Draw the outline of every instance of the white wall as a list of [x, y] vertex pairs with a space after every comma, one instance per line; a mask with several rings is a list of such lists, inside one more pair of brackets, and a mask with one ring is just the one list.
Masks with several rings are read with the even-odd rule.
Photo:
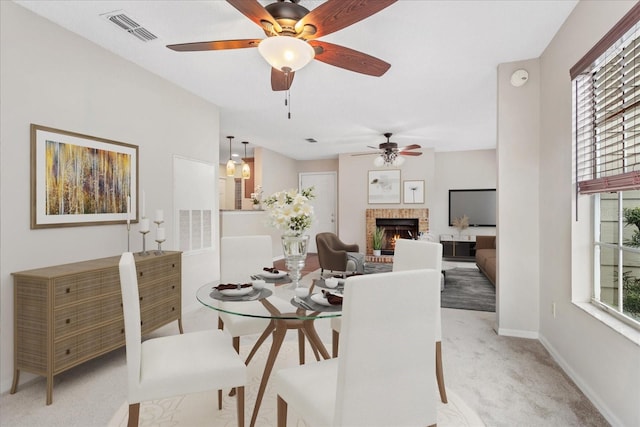
[[298, 168], [296, 160], [270, 150], [257, 146], [254, 150], [254, 157], [256, 160], [256, 173], [260, 176], [265, 197], [279, 191], [298, 188]]
[[273, 228], [268, 225], [268, 216], [266, 211], [243, 211], [238, 210], [234, 211], [226, 211], [220, 212], [220, 237], [237, 236], [264, 235], [270, 235], [272, 239], [272, 254], [274, 259], [281, 259], [283, 255], [281, 240], [282, 231]]
[[[498, 208], [497, 259], [497, 281], [496, 288], [498, 332], [503, 335], [537, 338], [539, 315], [539, 213], [538, 209], [539, 175], [540, 72], [538, 59], [500, 65], [498, 69], [498, 132], [497, 154], [498, 158]], [[513, 87], [510, 83], [511, 74], [520, 67], [529, 71], [529, 80], [523, 87]]]
[[338, 188], [339, 188], [338, 234], [343, 242], [356, 243], [362, 248], [366, 248], [365, 212], [367, 208], [381, 209], [388, 208], [429, 208], [434, 204], [435, 180], [434, 153], [432, 149], [422, 148], [423, 156], [407, 157], [405, 163], [399, 168], [389, 168], [401, 170], [401, 181], [408, 180], [425, 180], [425, 204], [368, 204], [368, 171], [378, 169], [373, 164], [374, 156], [353, 156], [349, 154], [340, 154], [339, 159]]
[[[496, 188], [496, 150], [482, 150], [463, 152], [435, 152], [427, 147], [422, 148], [423, 155], [418, 157], [407, 157], [405, 162], [401, 167], [401, 181], [410, 180], [425, 180], [425, 204], [368, 204], [368, 190], [367, 181], [368, 171], [377, 169], [373, 166], [373, 156], [355, 156], [344, 154], [339, 156], [339, 229], [338, 233], [343, 241], [358, 243], [361, 248], [366, 247], [365, 212], [366, 208], [428, 208], [430, 233], [437, 238], [442, 234], [457, 234], [456, 230], [448, 225], [448, 190], [455, 188]], [[467, 230], [464, 234], [495, 234], [495, 228], [475, 227]]]
[[[262, 184], [264, 193], [263, 198], [267, 197], [275, 192], [298, 188], [298, 169], [302, 163], [273, 151], [262, 147], [255, 147], [254, 152], [254, 175], [256, 185]], [[272, 246], [274, 259], [282, 258], [282, 247], [280, 239], [282, 232], [267, 225], [268, 219], [266, 211], [247, 211], [232, 210], [220, 213], [220, 236], [270, 235], [272, 239]], [[234, 179], [227, 179], [228, 182]], [[313, 163], [310, 167], [314, 167]]]
[[[218, 165], [219, 113], [217, 107], [157, 77], [11, 2], [1, 1], [0, 6], [0, 188], [0, 279], [1, 289], [0, 382], [2, 391], [8, 390], [12, 379], [13, 361], [13, 284], [11, 272], [115, 255], [126, 250], [126, 225], [108, 225], [30, 230], [30, 195], [29, 124], [33, 123], [124, 142], [139, 146], [139, 175], [140, 189], [145, 189], [147, 213], [164, 208], [168, 240], [162, 246], [171, 251], [177, 244], [173, 241], [175, 222], [173, 211], [173, 156], [177, 155]], [[219, 277], [218, 250], [183, 258], [183, 269], [190, 270], [199, 268], [208, 273], [200, 281], [209, 281]], [[183, 303], [188, 304], [199, 284], [189, 278], [183, 281]], [[134, 223], [131, 234], [132, 251], [141, 251], [141, 238]], [[33, 377], [25, 372], [21, 377], [22, 384]]]
[[[432, 215], [430, 215], [430, 226], [431, 234], [437, 238], [442, 234], [458, 234], [457, 228], [448, 226], [448, 193], [450, 189], [471, 189], [496, 188], [497, 167], [496, 149], [484, 150], [463, 151], [451, 152], [435, 152], [435, 192], [433, 196]], [[496, 227], [470, 227], [462, 233], [465, 235], [496, 235]]]
[[[580, 1], [543, 54], [540, 61], [541, 81], [540, 185], [539, 196], [540, 238], [540, 339], [565, 370], [594, 403], [613, 426], [640, 426], [640, 345], [631, 341], [580, 308], [572, 302], [572, 286], [577, 291], [573, 296], [575, 302], [583, 301], [588, 297], [591, 283], [588, 271], [591, 261], [584, 251], [586, 238], [577, 235], [572, 237], [573, 232], [581, 233], [590, 227], [589, 210], [582, 210], [580, 224], [574, 221], [574, 188], [572, 184], [572, 125], [571, 86], [569, 70], [636, 2], [632, 1]], [[550, 307], [554, 301], [556, 305], [556, 317], [552, 315]]]

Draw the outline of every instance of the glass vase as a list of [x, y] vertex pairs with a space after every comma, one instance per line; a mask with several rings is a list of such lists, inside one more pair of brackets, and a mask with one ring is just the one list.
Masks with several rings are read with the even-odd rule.
[[295, 289], [300, 286], [299, 282], [301, 275], [301, 271], [305, 265], [309, 238], [307, 234], [302, 236], [282, 236], [281, 238], [286, 268], [288, 269], [292, 282], [291, 287]]

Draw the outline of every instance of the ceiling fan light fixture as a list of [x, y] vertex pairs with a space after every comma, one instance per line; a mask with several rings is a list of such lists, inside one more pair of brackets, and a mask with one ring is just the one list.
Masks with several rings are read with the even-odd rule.
[[374, 166], [378, 167], [387, 166], [394, 166], [398, 167], [402, 166], [405, 160], [402, 156], [398, 155], [397, 151], [391, 150], [387, 150], [374, 159]]
[[300, 39], [289, 36], [274, 36], [262, 40], [258, 46], [258, 50], [265, 60], [275, 69], [282, 71], [286, 68], [294, 72], [306, 66], [315, 56], [315, 51], [308, 43]]
[[385, 165], [385, 162], [384, 155], [380, 155], [375, 158], [373, 162], [375, 167], [381, 167]]

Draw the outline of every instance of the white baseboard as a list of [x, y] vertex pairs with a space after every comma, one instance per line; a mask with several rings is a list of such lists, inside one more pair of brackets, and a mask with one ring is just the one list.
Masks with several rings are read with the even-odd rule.
[[535, 339], [539, 339], [539, 335], [537, 331], [533, 331], [517, 330], [502, 328], [497, 328], [493, 327], [499, 336], [506, 336], [522, 338]]
[[617, 417], [599, 397], [597, 393], [594, 392], [592, 388], [588, 386], [584, 380], [573, 370], [571, 366], [556, 350], [545, 337], [541, 335], [539, 340], [552, 357], [585, 395], [589, 399], [608, 422], [613, 426], [622, 426], [623, 424]]

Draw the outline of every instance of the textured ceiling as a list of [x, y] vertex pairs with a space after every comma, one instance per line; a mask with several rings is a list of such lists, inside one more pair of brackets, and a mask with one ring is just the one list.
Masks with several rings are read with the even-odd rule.
[[[372, 77], [348, 71], [315, 61], [296, 73], [291, 92], [291, 119], [287, 119], [283, 92], [273, 92], [270, 87], [270, 68], [255, 49], [178, 53], [165, 48], [167, 44], [228, 39], [265, 38], [262, 30], [225, 1], [16, 1], [15, 2], [219, 106], [220, 110], [220, 157], [223, 162], [229, 156], [227, 135], [234, 135], [234, 152], [243, 153], [242, 141], [250, 141], [249, 147], [262, 146], [300, 160], [334, 158], [340, 153], [363, 152], [384, 141], [383, 132], [393, 132], [392, 140], [400, 145], [417, 144], [440, 151], [496, 148], [496, 80], [498, 64], [535, 58], [540, 55], [576, 4], [577, 0], [493, 1], [421, 1], [401, 0], [380, 12], [347, 28], [318, 39], [361, 51], [389, 62], [392, 66], [383, 77]], [[100, 15], [120, 9], [157, 36], [156, 40], [143, 43]], [[309, 9], [317, 7], [322, 1], [303, 0], [299, 3]], [[308, 143], [306, 138], [314, 138], [318, 143]], [[272, 1], [260, 1], [264, 6]]]

